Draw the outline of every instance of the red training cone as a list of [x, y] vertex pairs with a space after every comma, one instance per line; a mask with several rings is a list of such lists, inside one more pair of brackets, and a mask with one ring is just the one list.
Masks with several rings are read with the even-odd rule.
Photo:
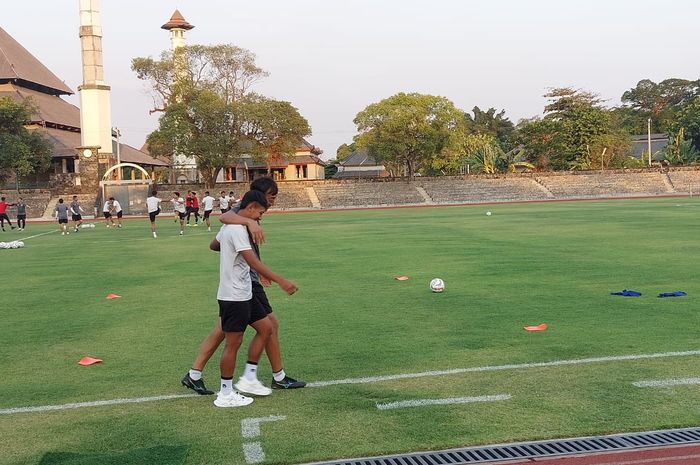
[[106, 299], [114, 299], [119, 298], [122, 296], [115, 294], [108, 294], [106, 297]]
[[86, 366], [94, 364], [100, 363], [104, 360], [90, 357], [82, 357], [78, 363], [81, 365]]
[[409, 279], [409, 277], [407, 276], [395, 276], [394, 279], [400, 281], [405, 281]]
[[543, 331], [547, 329], [548, 327], [549, 326], [545, 323], [535, 326], [524, 326], [524, 329], [527, 331]]

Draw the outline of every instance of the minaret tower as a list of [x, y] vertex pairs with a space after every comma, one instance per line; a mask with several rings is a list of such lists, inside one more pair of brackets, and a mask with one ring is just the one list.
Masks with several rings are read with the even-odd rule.
[[179, 47], [186, 45], [185, 35], [185, 31], [193, 29], [195, 27], [187, 22], [177, 8], [168, 22], [160, 27], [163, 29], [169, 30], [171, 34], [171, 48], [173, 52]]
[[[185, 32], [196, 27], [187, 22], [177, 8], [168, 22], [161, 26], [161, 29], [170, 31], [171, 35], [171, 48], [175, 62], [175, 69], [176, 79], [182, 76], [183, 68], [182, 62], [178, 60], [177, 49], [186, 46]], [[173, 154], [173, 159], [172, 163], [174, 168], [172, 182], [177, 182], [178, 175], [176, 170], [185, 175], [189, 181], [197, 181], [198, 175], [196, 160], [192, 157], [177, 154]]]
[[[102, 50], [102, 30], [99, 11], [99, 0], [80, 0], [80, 35], [83, 75], [83, 83], [78, 88], [80, 97], [81, 135], [81, 160], [91, 165], [97, 160], [106, 166], [100, 166], [100, 171], [104, 171], [113, 154], [110, 96], [110, 86], [105, 85]], [[99, 159], [95, 151], [95, 147], [99, 147]]]

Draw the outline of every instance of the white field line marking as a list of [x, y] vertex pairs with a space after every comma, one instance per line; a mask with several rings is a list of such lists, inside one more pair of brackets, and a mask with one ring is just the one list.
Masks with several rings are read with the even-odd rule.
[[269, 417], [249, 418], [243, 419], [241, 422], [241, 430], [243, 438], [252, 438], [256, 437], [260, 435], [260, 424], [264, 422], [274, 422], [279, 421], [286, 420], [287, 416], [267, 416]]
[[58, 232], [58, 230], [52, 230], [50, 231], [38, 234], [24, 238], [18, 239], [23, 241], [26, 240], [31, 239], [49, 234]]
[[259, 441], [254, 443], [247, 443], [243, 444], [243, 448], [244, 456], [246, 463], [250, 464], [261, 463], [265, 461], [265, 454]]
[[198, 394], [184, 394], [180, 395], [167, 395], [150, 397], [130, 398], [107, 400], [65, 404], [30, 407], [9, 408], [0, 410], [0, 414], [28, 413], [33, 412], [42, 412], [54, 410], [58, 410], [75, 409], [87, 407], [91, 407], [132, 403], [141, 403], [155, 401], [194, 397], [198, 397]]
[[681, 379], [671, 378], [672, 379], [656, 380], [647, 380], [635, 382], [631, 383], [637, 387], [664, 387], [682, 385], [695, 385], [700, 384], [700, 378], [685, 378]]
[[435, 405], [444, 405], [483, 402], [493, 402], [511, 399], [513, 397], [508, 394], [501, 394], [497, 395], [492, 395], [472, 397], [461, 397], [438, 399], [418, 399], [380, 404], [376, 404], [376, 407], [380, 410], [384, 410]]
[[321, 387], [344, 384], [361, 384], [403, 379], [441, 376], [466, 373], [526, 369], [560, 366], [575, 365], [635, 360], [642, 360], [660, 358], [692, 356], [700, 355], [700, 350], [694, 350], [690, 351], [657, 353], [598, 357], [579, 359], [504, 365], [476, 367], [463, 368], [435, 371], [357, 378], [352, 378], [336, 380], [312, 382], [307, 385], [309, 387]]
[[[526, 369], [544, 367], [575, 365], [621, 361], [693, 356], [700, 356], [700, 349], [691, 351], [613, 356], [545, 362], [492, 366], [465, 368], [446, 370], [372, 377], [336, 380], [313, 382], [308, 384], [309, 387], [322, 387], [343, 384], [359, 384], [393, 380], [440, 376], [473, 372], [482, 372], [515, 369]], [[59, 410], [106, 405], [112, 405], [128, 403], [136, 403], [190, 397], [199, 397], [195, 394], [187, 395], [170, 395], [140, 398], [123, 399], [67, 404], [1, 409], [0, 414], [9, 414], [31, 412], [40, 412], [52, 410]]]

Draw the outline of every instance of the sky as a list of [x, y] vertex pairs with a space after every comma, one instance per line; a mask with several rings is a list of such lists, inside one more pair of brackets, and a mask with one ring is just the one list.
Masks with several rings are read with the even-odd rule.
[[[596, 92], [611, 105], [619, 105], [621, 95], [643, 79], [700, 78], [700, 62], [697, 58], [697, 19], [700, 15], [700, 2], [693, 0], [481, 0], [100, 0], [106, 84], [112, 87], [112, 125], [121, 130], [123, 141], [139, 149], [149, 133], [158, 126], [158, 114], [148, 115], [153, 104], [146, 82], [138, 80], [130, 68], [132, 57], [156, 57], [170, 47], [169, 32], [160, 28], [177, 8], [195, 28], [186, 33], [188, 44], [233, 44], [255, 52], [257, 64], [271, 74], [253, 88], [259, 93], [292, 103], [308, 121], [314, 133], [306, 139], [324, 151], [322, 158], [333, 159], [339, 145], [351, 142], [357, 130], [352, 120], [364, 107], [400, 92], [416, 92], [446, 97], [465, 112], [475, 107], [503, 109], [512, 122], [542, 114], [547, 88], [569, 86]], [[77, 87], [82, 83], [79, 32], [79, 0], [34, 0], [29, 9], [14, 1], [10, 8], [3, 8], [0, 25], [77, 93], [65, 99], [78, 106]]]

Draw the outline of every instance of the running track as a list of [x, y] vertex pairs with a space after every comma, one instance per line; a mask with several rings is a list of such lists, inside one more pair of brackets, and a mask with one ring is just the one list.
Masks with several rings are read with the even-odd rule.
[[675, 446], [606, 453], [554, 458], [543, 458], [521, 459], [496, 462], [490, 462], [491, 465], [509, 465], [537, 463], [543, 465], [700, 465], [700, 444], [690, 446]]

